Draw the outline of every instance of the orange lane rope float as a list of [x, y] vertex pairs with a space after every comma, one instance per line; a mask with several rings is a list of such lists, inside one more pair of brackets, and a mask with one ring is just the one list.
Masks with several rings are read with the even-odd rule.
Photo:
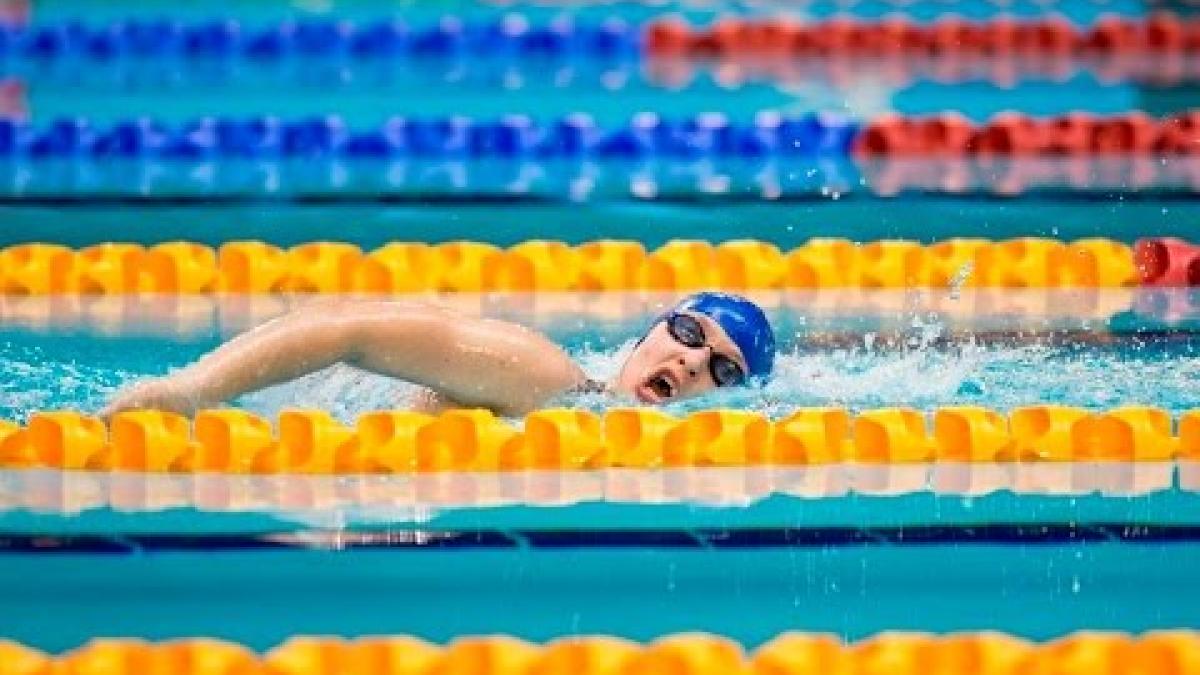
[[618, 290], [683, 291], [705, 288], [756, 290], [849, 287], [869, 289], [946, 286], [1024, 288], [1083, 288], [1194, 284], [1200, 281], [1194, 246], [1175, 240], [1144, 240], [1135, 248], [1114, 240], [1095, 238], [1066, 242], [1039, 237], [997, 241], [961, 237], [924, 245], [914, 241], [888, 240], [858, 243], [843, 239], [814, 239], [787, 251], [764, 241], [738, 240], [714, 244], [697, 240], [672, 240], [651, 251], [636, 241], [604, 240], [574, 245], [552, 240], [530, 240], [505, 248], [481, 242], [461, 241], [438, 244], [394, 242], [368, 252], [350, 243], [311, 242], [285, 249], [259, 241], [234, 241], [215, 248], [192, 242], [171, 242], [148, 246], [129, 243], [104, 243], [78, 250], [47, 243], [20, 244], [0, 250], [0, 291], [9, 296], [68, 294], [103, 295], [249, 293], [342, 293], [614, 291]]
[[670, 635], [646, 644], [605, 636], [565, 638], [541, 645], [506, 636], [464, 637], [442, 646], [405, 636], [354, 639], [294, 637], [261, 656], [239, 645], [211, 639], [193, 639], [154, 643], [131, 639], [96, 640], [57, 658], [12, 642], [0, 641], [0, 668], [5, 674], [36, 675], [52, 673], [122, 675], [150, 672], [177, 675], [333, 675], [347, 672], [368, 675], [439, 675], [457, 673], [488, 675], [648, 675], [667, 672], [685, 675], [799, 675], [811, 673], [917, 673], [937, 675], [1001, 675], [1038, 672], [1083, 675], [1096, 673], [1141, 672], [1181, 675], [1200, 669], [1200, 637], [1193, 630], [1151, 631], [1138, 636], [1115, 632], [1079, 632], [1051, 642], [1035, 643], [993, 631], [936, 636], [907, 632], [885, 632], [852, 644], [828, 634], [785, 633], [748, 654], [739, 644], [723, 637], [699, 633]]
[[548, 409], [531, 412], [519, 427], [480, 409], [452, 410], [436, 416], [403, 411], [379, 411], [361, 415], [354, 426], [346, 426], [324, 411], [292, 410], [281, 413], [275, 427], [258, 415], [235, 409], [205, 410], [192, 418], [156, 411], [132, 411], [116, 414], [107, 425], [97, 418], [71, 411], [35, 413], [25, 426], [0, 422], [0, 468], [183, 473], [276, 474], [418, 474], [444, 472], [581, 471], [617, 468], [665, 469], [691, 467], [804, 466], [852, 463], [867, 465], [910, 465], [934, 463], [1138, 462], [1200, 459], [1200, 411], [1189, 411], [1175, 420], [1160, 408], [1129, 406], [1102, 411], [1055, 405], [1033, 405], [1002, 413], [976, 406], [939, 407], [928, 417], [910, 408], [885, 408], [852, 413], [840, 408], [801, 408], [774, 422], [760, 413], [736, 410], [704, 410], [680, 418], [650, 408], [618, 408], [599, 414], [577, 409]]

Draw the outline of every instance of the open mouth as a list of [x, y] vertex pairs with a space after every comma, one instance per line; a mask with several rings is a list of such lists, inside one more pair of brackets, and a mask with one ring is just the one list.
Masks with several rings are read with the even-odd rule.
[[662, 370], [649, 377], [638, 390], [637, 395], [644, 403], [658, 403], [674, 397], [678, 392], [678, 385], [667, 370]]

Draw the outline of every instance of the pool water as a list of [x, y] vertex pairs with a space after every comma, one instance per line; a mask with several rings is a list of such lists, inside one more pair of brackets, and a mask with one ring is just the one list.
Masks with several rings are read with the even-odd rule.
[[[466, 17], [493, 16], [512, 11], [514, 4], [505, 2], [477, 2], [473, 0], [447, 0], [432, 6], [419, 0], [332, 0], [325, 2], [275, 2], [271, 0], [250, 0], [239, 5], [237, 15], [251, 22], [317, 16], [376, 17], [394, 12], [414, 21], [433, 21], [447, 14]], [[82, 3], [78, 0], [47, 0], [38, 6], [38, 16], [47, 20], [62, 18], [123, 18], [139, 13], [151, 16], [165, 15], [197, 19], [210, 18], [214, 12], [213, 4], [200, 0], [151, 0], [147, 1], [117, 0], [102, 4]], [[679, 2], [665, 4], [669, 10], [691, 19], [702, 20], [729, 13], [741, 15], [775, 15], [777, 9], [755, 0], [722, 0], [718, 2]], [[571, 14], [583, 18], [619, 16], [631, 22], [663, 15], [664, 5], [649, 3], [623, 3], [618, 7], [602, 2], [584, 2], [571, 7]], [[983, 0], [971, 0], [955, 4], [955, 13], [967, 18], [983, 18], [1000, 14], [1023, 17], [1044, 15], [1045, 6], [1035, 0], [1017, 0], [1001, 5]], [[1066, 17], [1086, 23], [1103, 14], [1139, 15], [1145, 12], [1144, 4], [1131, 0], [1110, 0], [1103, 2], [1078, 2], [1056, 8]], [[853, 15], [866, 18], [879, 17], [895, 10], [895, 5], [883, 0], [861, 0], [852, 4]], [[843, 3], [818, 0], [797, 9], [805, 16], [820, 18], [847, 12]], [[541, 19], [562, 15], [563, 9], [559, 3], [522, 3], [516, 6], [527, 16]], [[918, 20], [931, 20], [945, 13], [942, 6], [914, 3], [905, 8], [905, 14]]]
[[[698, 68], [673, 76], [624, 57], [596, 63], [502, 57], [498, 60], [441, 59], [404, 63], [303, 61], [259, 64], [236, 68], [221, 61], [189, 63], [116, 63], [79, 72], [77, 63], [21, 64], [8, 74], [29, 82], [28, 105], [46, 119], [74, 116], [87, 109], [89, 118], [99, 123], [137, 116], [150, 103], [159, 119], [178, 122], [214, 114], [215, 109], [233, 117], [270, 113], [287, 117], [330, 113], [321, 93], [330, 91], [338, 97], [337, 114], [352, 126], [378, 124], [394, 115], [422, 118], [459, 114], [465, 109], [482, 118], [535, 109], [539, 118], [555, 118], [585, 109], [600, 124], [620, 123], [647, 109], [672, 117], [719, 111], [737, 120], [753, 119], [753, 110], [776, 109], [795, 114], [813, 111], [837, 112], [862, 118], [893, 110], [925, 115], [956, 107], [968, 118], [982, 120], [1005, 110], [1020, 109], [1042, 116], [1072, 112], [1082, 100], [1095, 113], [1120, 113], [1156, 98], [1159, 114], [1183, 110], [1196, 103], [1196, 95], [1186, 92], [1187, 78], [1166, 87], [1148, 82], [1105, 83], [1086, 70], [1058, 75], [1034, 72], [1007, 86], [978, 75], [953, 84], [924, 80], [895, 84], [882, 79], [868, 67], [836, 81], [815, 66], [803, 80], [782, 85], [749, 74], [732, 82], [718, 81], [712, 71]], [[170, 92], [170, 104], [163, 105], [164, 89]], [[240, 93], [230, 101], [229, 91]]]
[[997, 629], [1035, 639], [1049, 639], [1077, 629], [1082, 616], [1090, 628], [1138, 631], [1161, 627], [1195, 626], [1200, 618], [1188, 572], [1200, 563], [1200, 545], [1162, 542], [1128, 543], [901, 545], [863, 544], [730, 549], [680, 547], [667, 541], [665, 546], [522, 549], [511, 547], [477, 550], [459, 547], [421, 551], [351, 550], [332, 552], [251, 550], [145, 551], [128, 554], [2, 556], [0, 587], [10, 611], [4, 634], [55, 652], [76, 646], [94, 635], [136, 635], [159, 639], [195, 634], [230, 639], [264, 650], [295, 634], [354, 635], [404, 633], [444, 643], [460, 635], [502, 632], [541, 642], [565, 635], [610, 634], [646, 641], [672, 632], [704, 630], [726, 635], [752, 648], [787, 630], [829, 631], [854, 639], [885, 630], [951, 631]]
[[804, 194], [793, 200], [775, 202], [717, 196], [687, 204], [629, 199], [626, 177], [623, 196], [581, 203], [533, 201], [509, 203], [465, 198], [459, 203], [378, 204], [370, 201], [336, 205], [286, 202], [286, 196], [233, 204], [187, 204], [85, 203], [72, 207], [42, 203], [0, 205], [0, 245], [8, 246], [27, 241], [52, 241], [76, 248], [113, 240], [150, 244], [175, 240], [195, 241], [215, 246], [234, 239], [258, 239], [284, 247], [327, 238], [336, 223], [340, 239], [371, 250], [393, 240], [437, 242], [482, 238], [501, 247], [532, 239], [557, 239], [573, 244], [599, 239], [634, 239], [654, 248], [671, 239], [705, 238], [715, 242], [744, 238], [768, 241], [787, 251], [814, 237], [841, 237], [861, 241], [905, 238], [926, 243], [968, 235], [999, 240], [1026, 236], [1068, 239], [1107, 237], [1129, 243], [1143, 236], [1192, 236], [1200, 216], [1200, 205], [1186, 194], [1164, 195], [1148, 190], [1100, 193], [1084, 199], [1076, 195], [1027, 196], [1019, 199], [982, 195], [919, 194], [880, 200], [841, 175], [843, 192], [822, 192], [819, 181], [803, 186]]
[[[1040, 402], [1100, 409], [1136, 402], [1180, 413], [1200, 404], [1195, 384], [1200, 376], [1200, 335], [1187, 330], [1151, 331], [1145, 323], [1093, 340], [1088, 332], [1036, 329], [1036, 322], [1012, 318], [973, 330], [968, 326], [949, 326], [944, 315], [916, 311], [900, 317], [864, 314], [837, 317], [838, 329], [832, 331], [829, 317], [809, 316], [800, 308], [772, 317], [782, 338], [776, 373], [766, 387], [718, 392], [667, 406], [674, 413], [722, 406], [754, 410], [776, 418], [803, 406], [841, 406], [853, 409], [900, 406], [930, 409], [938, 406], [972, 404], [1004, 410]], [[100, 334], [94, 326], [59, 327], [56, 331], [10, 329], [0, 332], [0, 369], [11, 375], [0, 383], [0, 418], [24, 422], [33, 411], [55, 409], [98, 410], [117, 388], [145, 377], [163, 375], [188, 364], [220, 344], [222, 337], [214, 324], [191, 326], [187, 339], [123, 334], [119, 323]], [[249, 410], [272, 417], [288, 407], [329, 409], [349, 423], [365, 411], [405, 406], [414, 388], [394, 379], [339, 365], [245, 397], [236, 403]], [[568, 319], [524, 317], [566, 347], [594, 379], [614, 378], [631, 346], [651, 318], [642, 316], [616, 321], [578, 316]], [[598, 410], [634, 402], [605, 396], [588, 396], [569, 402]], [[1007, 330], [1031, 331], [1027, 337], [1007, 334]], [[1100, 320], [1095, 327], [1105, 329], [1108, 321]]]

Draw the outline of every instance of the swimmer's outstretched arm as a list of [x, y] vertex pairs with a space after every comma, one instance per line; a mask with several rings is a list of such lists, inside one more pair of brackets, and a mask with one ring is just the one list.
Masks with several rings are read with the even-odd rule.
[[341, 361], [424, 386], [442, 396], [463, 405], [490, 408], [504, 415], [519, 415], [539, 407], [549, 399], [585, 380], [581, 369], [555, 344], [537, 332], [515, 324], [460, 315], [435, 306], [379, 301], [336, 301], [308, 304], [234, 338], [191, 365], [164, 378], [143, 382], [119, 394], [101, 414], [106, 416], [126, 409], [155, 408], [187, 414], [231, 400], [241, 395], [290, 380]]

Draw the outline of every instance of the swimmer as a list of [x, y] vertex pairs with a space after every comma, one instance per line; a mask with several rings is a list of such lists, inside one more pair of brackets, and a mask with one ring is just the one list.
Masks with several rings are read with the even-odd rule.
[[413, 408], [430, 413], [453, 407], [486, 408], [505, 416], [521, 416], [566, 393], [611, 393], [653, 405], [695, 396], [718, 387], [737, 386], [763, 380], [772, 370], [775, 352], [774, 334], [762, 310], [750, 300], [726, 293], [704, 292], [688, 296], [656, 321], [636, 345], [614, 379], [608, 382], [593, 381], [561, 348], [534, 330], [508, 322], [464, 316], [432, 305], [383, 301], [339, 300], [308, 305], [237, 336], [189, 366], [164, 377], [142, 381], [119, 393], [101, 413], [105, 418], [123, 410], [156, 409], [189, 415], [272, 385], [283, 383], [341, 362], [424, 387]]

